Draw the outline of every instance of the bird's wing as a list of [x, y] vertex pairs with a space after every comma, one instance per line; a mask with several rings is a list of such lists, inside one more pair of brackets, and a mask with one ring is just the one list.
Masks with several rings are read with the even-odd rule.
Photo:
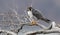
[[39, 19], [43, 18], [42, 14], [37, 10], [33, 9], [32, 8], [32, 12], [34, 16], [38, 19]]
[[39, 20], [39, 19], [44, 21], [48, 23], [52, 21], [44, 17], [43, 16], [38, 10], [32, 9], [32, 12], [35, 17]]

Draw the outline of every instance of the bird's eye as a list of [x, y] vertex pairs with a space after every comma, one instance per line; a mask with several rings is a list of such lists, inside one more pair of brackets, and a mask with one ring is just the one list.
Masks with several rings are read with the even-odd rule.
[[31, 12], [31, 9], [30, 10]]

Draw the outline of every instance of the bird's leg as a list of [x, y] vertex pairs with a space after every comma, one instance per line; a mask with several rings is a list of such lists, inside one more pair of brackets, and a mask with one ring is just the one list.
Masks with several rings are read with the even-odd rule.
[[31, 25], [36, 25], [37, 22], [34, 20], [32, 20], [31, 23]]

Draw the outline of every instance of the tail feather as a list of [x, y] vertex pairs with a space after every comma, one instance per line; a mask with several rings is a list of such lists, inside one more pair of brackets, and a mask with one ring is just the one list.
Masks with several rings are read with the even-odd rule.
[[46, 18], [41, 18], [41, 20], [46, 21], [44, 22], [50, 23], [52, 21]]

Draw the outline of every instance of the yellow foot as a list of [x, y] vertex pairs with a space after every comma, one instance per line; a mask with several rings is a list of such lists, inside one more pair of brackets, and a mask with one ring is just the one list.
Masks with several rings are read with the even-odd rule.
[[32, 25], [36, 25], [36, 21], [34, 19], [31, 23]]

